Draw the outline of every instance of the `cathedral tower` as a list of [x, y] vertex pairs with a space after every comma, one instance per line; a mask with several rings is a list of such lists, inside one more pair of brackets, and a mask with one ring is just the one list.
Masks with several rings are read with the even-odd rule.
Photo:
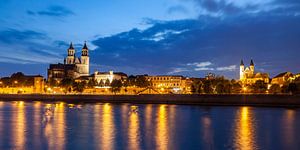
[[83, 73], [88, 75], [89, 73], [89, 59], [88, 48], [86, 44], [86, 43], [85, 41], [83, 48], [82, 48], [81, 63], [83, 65], [82, 69]]
[[244, 66], [243, 60], [241, 60], [240, 69], [240, 80], [243, 80], [244, 79], [244, 75], [245, 65]]
[[66, 64], [74, 64], [75, 58], [75, 50], [71, 41], [70, 46], [68, 49], [68, 55], [66, 59]]
[[250, 70], [253, 75], [254, 73], [254, 63], [252, 59], [251, 58], [250, 66]]

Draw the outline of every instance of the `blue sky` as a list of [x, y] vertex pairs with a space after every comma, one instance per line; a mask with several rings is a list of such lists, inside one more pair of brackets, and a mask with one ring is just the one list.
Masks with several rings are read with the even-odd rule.
[[179, 74], [190, 76], [201, 77], [210, 72], [230, 78], [238, 78], [239, 61], [243, 59], [246, 64], [250, 64], [250, 59], [254, 59], [257, 71], [268, 72], [272, 76], [285, 71], [300, 72], [300, 41], [300, 0], [167, 0], [132, 0], [128, 1], [120, 0], [107, 1], [101, 0], [92, 0], [88, 1], [78, 0], [74, 1], [64, 0], [46, 0], [42, 1], [32, 0], [28, 1], [12, 0], [1, 0], [0, 5], [0, 76], [5, 76], [17, 71], [22, 71], [28, 74], [39, 74], [46, 75], [47, 68], [50, 63], [62, 62], [66, 54], [66, 50], [71, 40], [79, 53], [85, 40], [91, 50], [91, 71], [106, 71], [110, 70], [121, 71], [130, 74]]

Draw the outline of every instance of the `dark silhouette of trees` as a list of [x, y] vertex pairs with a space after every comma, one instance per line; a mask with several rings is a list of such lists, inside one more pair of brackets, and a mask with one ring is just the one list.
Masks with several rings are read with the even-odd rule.
[[116, 93], [120, 92], [121, 88], [123, 85], [121, 80], [116, 80], [116, 79], [112, 81], [111, 86], [111, 92], [115, 93], [116, 95]]
[[74, 91], [80, 93], [82, 93], [84, 91], [86, 84], [86, 82], [84, 81], [80, 82], [74, 82], [72, 86]]
[[92, 87], [96, 86], [96, 81], [94, 79], [90, 79], [87, 84], [88, 89], [89, 88], [94, 88]]
[[274, 94], [281, 93], [282, 89], [281, 89], [280, 85], [276, 84], [274, 84], [270, 86], [269, 93]]
[[257, 81], [253, 84], [250, 86], [251, 92], [254, 93], [266, 93], [267, 87], [267, 83], [263, 82], [265, 81], [259, 80]]
[[65, 78], [60, 82], [60, 86], [64, 88], [64, 91], [65, 93], [72, 92], [73, 82], [74, 84], [74, 79], [70, 78]]

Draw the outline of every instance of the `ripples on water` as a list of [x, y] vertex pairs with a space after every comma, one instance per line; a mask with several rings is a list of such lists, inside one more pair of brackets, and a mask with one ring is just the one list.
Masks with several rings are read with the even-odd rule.
[[64, 149], [128, 149], [132, 150], [145, 149], [157, 149], [161, 150], [170, 149], [239, 149], [243, 150], [264, 149], [300, 149], [300, 117], [298, 109], [273, 108], [237, 107], [215, 107], [193, 106], [161, 105], [142, 105], [120, 104], [79, 104], [28, 102], [16, 101], [18, 102], [0, 102], [0, 149], [53, 149], [57, 150]]

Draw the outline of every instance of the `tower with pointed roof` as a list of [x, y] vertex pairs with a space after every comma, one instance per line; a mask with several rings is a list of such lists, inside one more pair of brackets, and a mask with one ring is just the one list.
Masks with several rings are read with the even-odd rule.
[[249, 67], [251, 72], [254, 73], [254, 63], [252, 59], [251, 58], [250, 66], [251, 67]]
[[89, 74], [89, 59], [88, 48], [86, 44], [86, 42], [85, 42], [83, 47], [82, 50], [81, 58], [82, 70], [83, 74]]
[[245, 67], [243, 60], [241, 60], [240, 67], [240, 79], [241, 81], [244, 77], [244, 73]]
[[74, 64], [75, 60], [75, 50], [73, 46], [72, 42], [71, 42], [69, 47], [67, 51], [68, 54], [66, 60], [66, 64]]

